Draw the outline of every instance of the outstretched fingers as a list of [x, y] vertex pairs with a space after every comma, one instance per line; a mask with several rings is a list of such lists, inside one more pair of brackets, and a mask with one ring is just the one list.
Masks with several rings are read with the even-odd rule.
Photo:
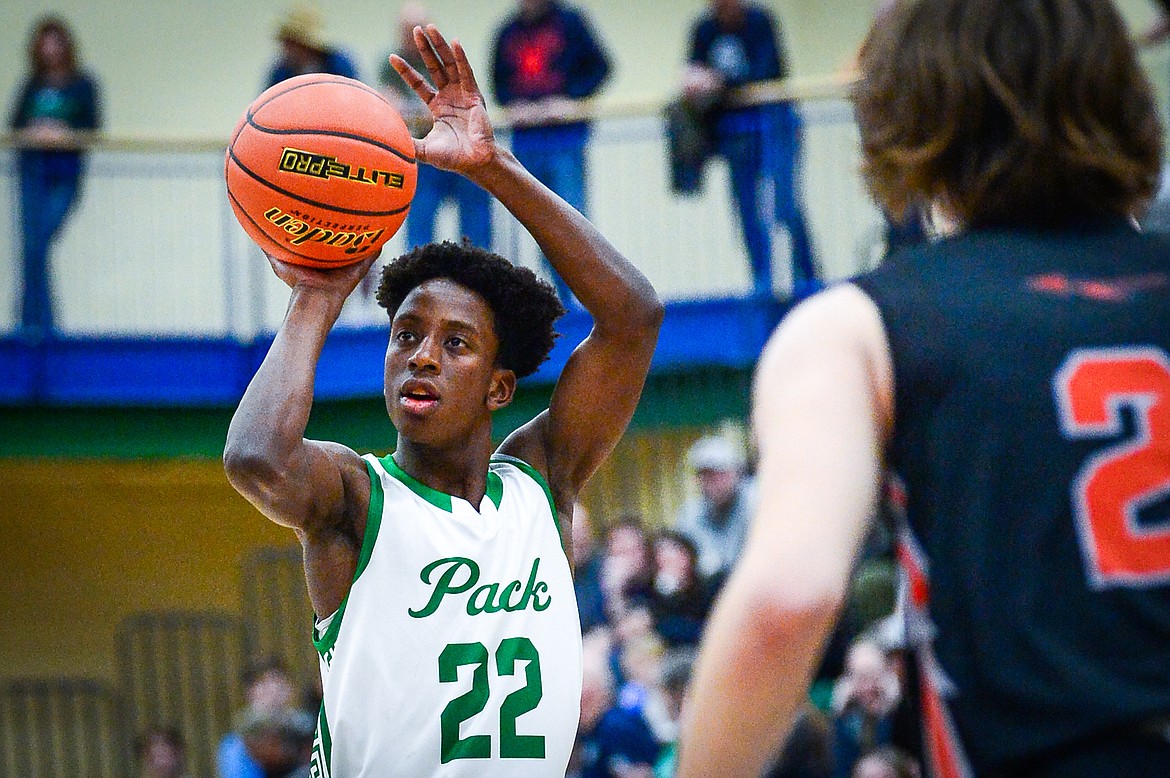
[[416, 26], [413, 31], [415, 43], [426, 67], [436, 90], [442, 90], [450, 81], [448, 70], [434, 48], [430, 33], [438, 34], [433, 25], [428, 25], [428, 29]]
[[435, 25], [430, 23], [425, 30], [425, 36], [443, 70], [446, 80], [452, 82], [458, 82], [460, 75], [455, 63], [455, 56], [451, 47]]
[[429, 103], [438, 92], [407, 62], [397, 54], [390, 54], [389, 61], [391, 65], [404, 81], [425, 103]]
[[[427, 101], [438, 90], [451, 83], [458, 84], [476, 93], [480, 91], [465, 51], [458, 41], [448, 42], [435, 25], [431, 24], [424, 27], [414, 27], [414, 39], [434, 85], [433, 90], [428, 86], [426, 92], [421, 92], [415, 82], [422, 79], [407, 63], [403, 62], [404, 70], [392, 59], [394, 66], [414, 89]], [[413, 79], [406, 74], [414, 74]]]
[[475, 93], [481, 93], [473, 71], [464, 49], [459, 41], [455, 40], [452, 44], [455, 65], [457, 74], [459, 80], [465, 88]]

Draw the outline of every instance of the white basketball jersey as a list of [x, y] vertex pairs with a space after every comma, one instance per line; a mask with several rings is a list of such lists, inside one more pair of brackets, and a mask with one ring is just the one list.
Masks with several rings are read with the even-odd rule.
[[311, 774], [315, 778], [383, 778], [387, 776], [564, 776], [577, 729], [581, 694], [582, 653], [578, 611], [568, 562], [561, 543], [550, 491], [541, 475], [519, 459], [492, 457], [485, 496], [478, 507], [425, 486], [402, 471], [392, 459], [365, 456], [373, 484], [367, 526], [354, 582], [338, 611], [315, 626], [314, 641], [320, 655], [324, 700], [319, 718]]

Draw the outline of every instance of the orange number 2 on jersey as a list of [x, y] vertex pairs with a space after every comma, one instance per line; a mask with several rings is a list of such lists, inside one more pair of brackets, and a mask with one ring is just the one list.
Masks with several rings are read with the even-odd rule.
[[1055, 377], [1055, 393], [1063, 431], [1069, 438], [1116, 438], [1123, 433], [1122, 408], [1128, 407], [1134, 415], [1136, 430], [1132, 436], [1088, 456], [1072, 484], [1072, 507], [1090, 575], [1096, 588], [1153, 585], [1170, 581], [1170, 525], [1142, 527], [1136, 519], [1141, 508], [1170, 497], [1170, 359], [1163, 350], [1152, 348], [1080, 349], [1071, 353]]

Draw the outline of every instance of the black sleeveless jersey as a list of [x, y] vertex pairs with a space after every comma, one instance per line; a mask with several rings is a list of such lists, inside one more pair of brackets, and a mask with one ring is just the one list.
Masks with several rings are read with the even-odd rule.
[[897, 418], [887, 461], [904, 486], [905, 518], [930, 574], [919, 593], [931, 623], [929, 643], [952, 724], [976, 774], [1100, 732], [1127, 731], [1170, 711], [1170, 240], [1141, 234], [1123, 222], [1072, 231], [977, 231], [913, 247], [853, 281], [881, 311], [893, 358]]

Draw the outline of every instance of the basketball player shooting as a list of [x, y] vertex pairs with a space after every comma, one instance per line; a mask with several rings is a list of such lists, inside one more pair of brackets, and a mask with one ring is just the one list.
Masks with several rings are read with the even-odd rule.
[[895, 472], [901, 560], [907, 574], [907, 637], [917, 650], [926, 774], [940, 778], [986, 776], [1151, 778], [1170, 771], [1170, 240], [1140, 233], [1132, 220], [1156, 190], [1162, 152], [1157, 106], [1117, 9], [1107, 0], [902, 0], [874, 25], [862, 50], [855, 99], [866, 175], [872, 191], [891, 215], [926, 205], [941, 239], [904, 249], [874, 271], [816, 296], [790, 313], [771, 340], [756, 371], [753, 424], [759, 448], [760, 506], [743, 554], [708, 625], [681, 739], [681, 776], [757, 776], [807, 699], [809, 680], [842, 601], [888, 469]]
[[552, 287], [505, 260], [470, 246], [425, 245], [386, 265], [377, 296], [392, 320], [384, 366], [386, 410], [398, 433], [396, 451], [389, 457], [360, 456], [342, 444], [303, 439], [311, 404], [315, 366], [326, 336], [371, 262], [323, 271], [269, 261], [292, 291], [287, 315], [232, 419], [223, 460], [231, 484], [271, 520], [294, 529], [302, 546], [324, 689], [313, 760], [314, 776], [558, 776], [564, 773], [577, 727], [581, 681], [581, 642], [569, 560], [572, 506], [584, 483], [612, 450], [631, 419], [646, 377], [663, 311], [650, 283], [589, 222], [537, 181], [495, 140], [474, 75], [458, 42], [449, 44], [433, 26], [414, 31], [430, 82], [395, 56], [393, 66], [431, 109], [435, 128], [415, 145], [419, 161], [463, 174], [495, 196], [525, 226], [595, 321], [593, 329], [568, 360], [545, 410], [492, 449], [492, 413], [512, 401], [517, 379], [533, 372], [552, 348], [553, 322], [563, 311]]

